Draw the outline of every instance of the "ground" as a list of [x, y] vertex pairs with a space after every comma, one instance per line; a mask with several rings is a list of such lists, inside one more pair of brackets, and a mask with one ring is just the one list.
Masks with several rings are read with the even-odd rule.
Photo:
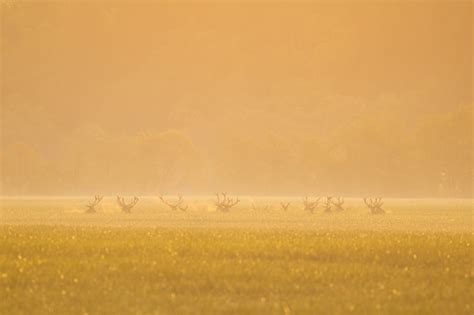
[[[345, 212], [325, 214], [320, 206], [315, 214], [303, 213], [300, 199], [282, 198], [245, 199], [229, 213], [214, 213], [211, 198], [188, 199], [188, 212], [173, 212], [154, 198], [142, 198], [131, 214], [121, 214], [112, 197], [106, 197], [98, 214], [84, 214], [86, 198], [2, 199], [0, 211], [0, 314], [323, 314], [362, 314], [379, 313], [402, 314], [474, 314], [473, 221], [472, 200], [385, 200], [386, 215], [370, 215], [360, 199], [347, 199]], [[291, 201], [290, 209], [285, 212], [278, 206], [281, 200]], [[253, 202], [257, 210], [250, 210]]]

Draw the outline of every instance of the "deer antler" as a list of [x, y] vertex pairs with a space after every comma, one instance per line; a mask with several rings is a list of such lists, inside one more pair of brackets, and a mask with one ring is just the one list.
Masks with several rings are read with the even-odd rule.
[[332, 212], [331, 206], [332, 204], [332, 198], [333, 197], [330, 196], [326, 197], [325, 208], [324, 212], [328, 213]]
[[306, 211], [310, 211], [308, 212], [313, 213], [314, 211], [317, 207], [319, 203], [320, 198], [317, 198], [315, 201], [311, 202], [308, 197], [309, 196], [305, 196], [303, 199], [304, 210]]
[[378, 207], [380, 208], [384, 203], [383, 204], [382, 198], [379, 197], [375, 199], [375, 202], [377, 206]]
[[343, 206], [344, 202], [344, 199], [340, 197], [339, 197], [335, 199], [337, 200], [336, 201], [332, 201], [332, 203], [336, 208], [337, 211], [342, 211], [344, 210]]
[[[216, 209], [220, 211], [227, 212], [233, 207], [241, 201], [237, 197], [234, 201], [234, 198], [227, 197], [227, 193], [221, 192], [223, 193], [218, 193], [216, 194], [217, 198], [216, 203], [215, 201]], [[220, 195], [222, 195], [222, 199], [221, 197]]]
[[86, 209], [87, 207], [86, 213], [93, 213], [97, 212], [96, 208], [102, 200], [103, 198], [103, 196], [99, 195], [95, 195], [94, 197], [94, 201], [89, 202], [86, 206]]
[[117, 196], [117, 202], [121, 208], [122, 212], [129, 213], [131, 213], [131, 209], [138, 203], [139, 199], [138, 197], [134, 196], [132, 200], [127, 204], [124, 198], [120, 196]]
[[162, 195], [159, 195], [160, 200], [174, 211], [177, 210], [186, 211], [188, 208], [188, 206], [183, 207], [182, 204], [184, 201], [182, 195], [178, 195], [178, 199], [176, 203], [174, 203], [174, 204], [165, 200]]
[[366, 205], [370, 210], [372, 214], [384, 214], [385, 212], [386, 211], [382, 209], [382, 205], [384, 204], [381, 197], [376, 197], [374, 198], [363, 198], [364, 202]]
[[134, 196], [134, 197], [133, 201], [128, 205], [132, 207], [133, 207], [138, 203], [139, 199], [138, 197]]

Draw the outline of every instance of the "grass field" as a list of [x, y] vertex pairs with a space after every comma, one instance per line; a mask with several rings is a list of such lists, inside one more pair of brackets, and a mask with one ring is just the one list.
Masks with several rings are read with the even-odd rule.
[[360, 200], [348, 200], [346, 213], [323, 214], [321, 208], [313, 215], [302, 211], [299, 199], [295, 199], [287, 212], [280, 211], [278, 199], [256, 199], [257, 210], [250, 210], [248, 198], [230, 213], [215, 213], [208, 197], [191, 200], [189, 212], [172, 212], [153, 198], [143, 198], [130, 215], [120, 213], [110, 197], [105, 201], [99, 214], [83, 214], [85, 199], [2, 199], [0, 217], [0, 314], [317, 314], [378, 313], [401, 314], [474, 314], [473, 213], [472, 200], [386, 200], [387, 215], [370, 216]]

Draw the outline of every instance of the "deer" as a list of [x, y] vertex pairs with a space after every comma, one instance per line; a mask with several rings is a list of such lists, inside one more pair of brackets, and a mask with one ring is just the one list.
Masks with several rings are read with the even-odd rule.
[[241, 201], [237, 197], [234, 201], [234, 198], [227, 197], [227, 193], [222, 192], [222, 193], [216, 193], [217, 199], [215, 203], [216, 207], [216, 210], [224, 212], [227, 212], [233, 207]]
[[332, 198], [333, 197], [329, 196], [327, 198], [326, 196], [325, 208], [324, 212], [329, 213], [333, 212], [332, 211], [331, 204], [332, 206]]
[[383, 203], [382, 198], [378, 197], [374, 198], [363, 198], [364, 202], [366, 205], [370, 210], [371, 214], [383, 214], [386, 212], [382, 208]]
[[332, 201], [332, 203], [335, 207], [336, 209], [334, 210], [339, 211], [344, 211], [343, 205], [344, 203], [344, 198], [339, 197], [335, 199], [337, 200], [336, 201]]
[[174, 211], [178, 210], [185, 211], [188, 209], [188, 205], [184, 206], [182, 206], [183, 200], [184, 202], [182, 195], [178, 195], [178, 200], [174, 203], [168, 202], [164, 199], [162, 195], [159, 195], [160, 200], [170, 208], [170, 209]]
[[280, 204], [281, 208], [285, 211], [287, 211], [290, 205], [290, 203], [288, 202], [281, 202]]
[[312, 203], [306, 195], [303, 199], [304, 211], [308, 211], [312, 214], [317, 207], [319, 203], [320, 198], [318, 198], [313, 202]]
[[96, 213], [97, 211], [96, 207], [99, 205], [103, 198], [103, 196], [99, 195], [95, 195], [94, 198], [95, 198], [94, 201], [89, 202], [86, 206], [87, 210], [86, 209], [86, 213]]
[[133, 198], [128, 204], [126, 203], [124, 198], [120, 196], [117, 196], [117, 202], [119, 205], [123, 213], [131, 213], [131, 209], [138, 203], [139, 199], [138, 197], [134, 196]]

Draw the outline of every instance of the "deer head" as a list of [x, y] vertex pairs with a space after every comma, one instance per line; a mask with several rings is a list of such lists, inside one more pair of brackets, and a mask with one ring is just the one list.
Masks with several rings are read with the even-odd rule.
[[128, 204], [126, 203], [124, 198], [120, 196], [117, 196], [117, 202], [119, 205], [123, 213], [131, 213], [131, 209], [138, 203], [139, 199], [139, 198], [135, 196]]
[[287, 211], [290, 205], [290, 203], [288, 202], [284, 203], [286, 202], [281, 202], [280, 204], [281, 208], [285, 211]]
[[371, 212], [371, 214], [383, 214], [386, 212], [382, 208], [383, 203], [382, 198], [378, 197], [374, 198], [363, 198], [364, 202]]
[[314, 211], [317, 207], [319, 203], [320, 198], [318, 198], [314, 201], [313, 202], [309, 200], [309, 199], [306, 195], [303, 199], [304, 210], [306, 211], [310, 211], [308, 212], [313, 213]]
[[87, 211], [86, 209], [86, 213], [96, 213], [97, 211], [96, 207], [99, 205], [103, 198], [103, 196], [99, 195], [95, 195], [94, 199], [95, 200], [90, 202], [86, 205]]
[[233, 198], [227, 197], [226, 193], [216, 193], [217, 199], [215, 203], [216, 207], [216, 210], [224, 212], [227, 212], [233, 207], [241, 201], [237, 198]]
[[166, 205], [172, 210], [175, 211], [177, 210], [186, 211], [188, 207], [186, 204], [186, 206], [182, 206], [183, 200], [184, 202], [182, 195], [178, 195], [178, 200], [174, 203], [170, 202], [165, 200], [161, 194], [159, 197], [162, 202]]

